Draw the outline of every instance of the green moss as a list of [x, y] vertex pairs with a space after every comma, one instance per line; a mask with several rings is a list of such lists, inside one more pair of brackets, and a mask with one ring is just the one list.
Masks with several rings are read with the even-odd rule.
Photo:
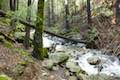
[[4, 36], [0, 35], [0, 42], [4, 42], [5, 39]]
[[7, 41], [4, 42], [5, 47], [9, 48], [13, 48], [14, 46], [11, 42]]
[[22, 61], [18, 63], [23, 66], [27, 66], [28, 65], [28, 61]]
[[43, 53], [45, 58], [49, 57], [48, 56], [48, 49], [47, 48], [43, 48]]
[[15, 51], [17, 51], [21, 56], [25, 58], [25, 61], [19, 62], [22, 64], [27, 64], [29, 62], [34, 62], [32, 56], [29, 55], [29, 53], [22, 49], [18, 48], [16, 48]]
[[35, 53], [33, 55], [37, 58], [43, 60], [44, 59], [46, 54], [45, 55], [45, 50], [43, 48], [43, 39], [42, 38], [43, 34], [42, 36], [43, 32], [43, 26], [44, 12], [44, 0], [39, 0], [38, 3], [38, 12], [37, 17], [38, 15], [37, 19], [37, 23], [35, 29], [34, 42], [34, 49], [33, 53]]
[[0, 80], [13, 80], [11, 78], [6, 75], [0, 75]]
[[43, 48], [39, 48], [38, 51], [38, 56], [40, 60], [44, 60], [45, 53], [44, 55], [44, 49]]
[[17, 51], [21, 54], [20, 55], [24, 56], [28, 56], [28, 53], [22, 49], [17, 48], [16, 51]]

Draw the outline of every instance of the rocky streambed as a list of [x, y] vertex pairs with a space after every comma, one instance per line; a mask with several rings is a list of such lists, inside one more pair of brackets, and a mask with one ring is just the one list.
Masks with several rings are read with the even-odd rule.
[[[43, 62], [43, 66], [51, 70], [55, 70], [58, 69], [57, 65], [61, 65], [62, 63], [62, 67], [64, 67], [67, 71], [64, 73], [67, 75], [69, 75], [70, 80], [102, 80], [120, 80], [120, 62], [118, 58], [116, 56], [112, 55], [108, 55], [101, 53], [103, 52], [95, 49], [87, 49], [84, 43], [78, 43], [74, 44], [69, 42], [68, 44], [67, 42], [62, 39], [55, 37], [50, 37], [49, 35], [45, 35], [43, 41], [44, 39], [44, 47], [49, 48], [51, 48], [51, 51], [49, 53], [49, 58]], [[111, 79], [111, 77], [114, 77], [114, 79]], [[92, 79], [95, 78], [96, 78], [97, 75], [97, 79]], [[117, 78], [119, 79], [115, 79], [115, 77]]]
[[[81, 43], [74, 43], [66, 41], [60, 38], [51, 36], [47, 34], [44, 34], [43, 41], [45, 49], [46, 48], [48, 48], [49, 52], [49, 57], [45, 60], [43, 62], [43, 66], [48, 69], [50, 70], [54, 70], [60, 72], [62, 71], [59, 71], [59, 68], [63, 68], [65, 72], [63, 72], [64, 74], [62, 75], [65, 75], [70, 78], [62, 80], [120, 80], [120, 63], [119, 59], [115, 56], [110, 54], [108, 55], [107, 56], [105, 52], [103, 55], [103, 51], [98, 50], [94, 49], [87, 49], [85, 44]], [[32, 30], [31, 33], [31, 39], [33, 39], [34, 30]], [[23, 34], [22, 36], [24, 36]], [[114, 79], [111, 79], [112, 78]]]

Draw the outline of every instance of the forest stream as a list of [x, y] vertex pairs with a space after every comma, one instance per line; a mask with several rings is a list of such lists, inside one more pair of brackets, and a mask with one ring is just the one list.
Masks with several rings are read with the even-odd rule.
[[43, 39], [44, 45], [44, 47], [49, 47], [53, 45], [56, 45], [54, 46], [55, 50], [54, 51], [49, 53], [49, 57], [51, 54], [55, 54], [60, 52], [64, 52], [69, 55], [69, 58], [66, 63], [66, 67], [71, 64], [74, 63], [87, 73], [89, 75], [93, 75], [101, 73], [105, 74], [109, 76], [120, 77], [120, 63], [119, 59], [115, 56], [111, 55], [103, 54], [102, 51], [94, 49], [87, 49], [85, 45], [86, 44], [80, 43], [75, 43], [75, 44], [70, 42], [68, 43], [64, 42], [66, 41], [60, 38], [54, 37], [48, 36], [50, 35], [45, 34]]

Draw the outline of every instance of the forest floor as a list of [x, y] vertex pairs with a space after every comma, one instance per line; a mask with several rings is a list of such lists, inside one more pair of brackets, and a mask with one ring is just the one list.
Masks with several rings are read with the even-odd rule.
[[20, 52], [16, 51], [14, 50], [16, 49], [10, 49], [1, 44], [0, 45], [0, 73], [3, 74], [4, 74], [16, 80], [65, 80], [64, 78], [66, 77], [62, 74], [66, 73], [63, 71], [66, 71], [62, 68], [59, 68], [59, 70], [53, 71], [48, 70], [42, 66], [42, 61], [39, 61], [32, 58], [28, 59], [29, 57], [27, 59], [27, 56], [24, 56], [18, 53]]

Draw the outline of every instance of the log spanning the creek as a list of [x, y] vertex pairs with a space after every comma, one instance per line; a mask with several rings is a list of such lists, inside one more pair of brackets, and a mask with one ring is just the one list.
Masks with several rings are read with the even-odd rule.
[[[65, 37], [54, 33], [50, 32], [46, 30], [44, 30], [45, 33], [51, 35], [51, 36], [55, 36], [66, 40], [71, 42], [80, 43], [88, 43], [86, 41], [82, 40], [78, 40]], [[16, 18], [16, 21], [18, 21], [22, 24], [30, 27], [34, 29], [35, 27], [35, 25], [31, 23], [30, 23], [25, 20], [18, 18]], [[2, 17], [11, 18], [13, 16], [11, 16], [5, 12], [1, 10], [0, 11], [0, 16]]]

